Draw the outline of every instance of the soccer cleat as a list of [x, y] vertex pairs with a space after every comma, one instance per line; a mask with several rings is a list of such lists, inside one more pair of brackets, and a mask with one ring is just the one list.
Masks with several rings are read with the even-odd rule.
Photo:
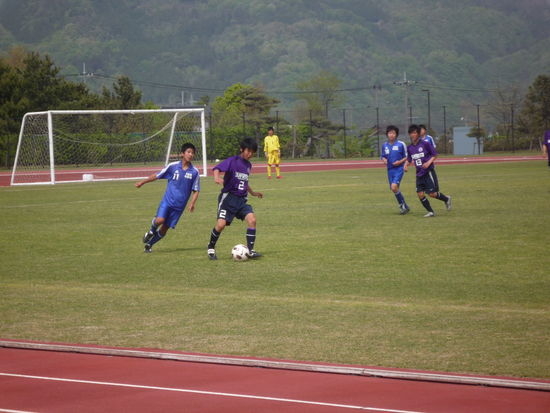
[[144, 249], [144, 253], [151, 253], [152, 251], [152, 246], [149, 244], [145, 244]]
[[445, 201], [446, 208], [447, 210], [451, 210], [452, 209], [452, 205], [451, 196], [447, 196], [448, 199], [446, 203]]
[[282, 176], [277, 176], [277, 179], [282, 179]]
[[262, 256], [262, 254], [257, 252], [254, 250], [250, 250], [249, 254], [247, 254], [250, 259], [253, 259], [258, 258]]
[[401, 205], [400, 208], [400, 214], [403, 215], [407, 214], [410, 210], [410, 208], [409, 207], [405, 205]]
[[428, 212], [428, 213], [424, 215], [424, 218], [434, 217], [435, 215], [435, 213], [433, 212]]
[[148, 232], [147, 231], [143, 237], [143, 243], [146, 244], [154, 237], [154, 232], [150, 230]]
[[207, 251], [208, 258], [211, 260], [217, 260], [217, 258], [216, 254], [215, 249], [211, 248], [210, 247]]

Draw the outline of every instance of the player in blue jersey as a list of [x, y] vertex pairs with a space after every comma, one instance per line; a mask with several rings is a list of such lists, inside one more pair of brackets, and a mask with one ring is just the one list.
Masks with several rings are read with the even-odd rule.
[[407, 214], [410, 210], [400, 190], [400, 183], [406, 170], [405, 166], [407, 159], [407, 148], [404, 142], [397, 139], [399, 135], [399, 129], [393, 125], [389, 125], [386, 129], [386, 134], [388, 141], [383, 144], [381, 158], [383, 162], [387, 167], [387, 173], [391, 191], [393, 192], [398, 203], [399, 204], [400, 214]]
[[[256, 217], [252, 207], [247, 202], [247, 194], [260, 198], [264, 197], [262, 193], [253, 191], [249, 184], [249, 178], [252, 166], [250, 160], [257, 151], [258, 147], [256, 141], [250, 138], [246, 138], [240, 144], [240, 154], [228, 158], [221, 162], [213, 168], [214, 181], [218, 184], [224, 185], [218, 198], [217, 221], [212, 231], [207, 251], [208, 259], [217, 260], [215, 246], [224, 228], [230, 224], [234, 218], [246, 221], [247, 226], [246, 235], [246, 243], [249, 250], [249, 258], [257, 258], [262, 255], [254, 250], [256, 235]], [[223, 178], [219, 175], [224, 172]]]
[[428, 142], [420, 138], [420, 127], [414, 124], [409, 126], [408, 131], [411, 143], [407, 148], [408, 152], [407, 159], [407, 165], [414, 164], [416, 168], [416, 191], [419, 199], [424, 207], [429, 212], [423, 217], [433, 217], [435, 214], [428, 199], [425, 195], [427, 193], [431, 197], [445, 202], [447, 210], [451, 210], [451, 197], [445, 195], [439, 191], [438, 179], [435, 170], [434, 162], [437, 156], [435, 148]]
[[543, 153], [544, 154], [548, 156], [548, 165], [550, 168], [550, 130], [546, 130], [543, 137], [542, 147]]
[[144, 248], [144, 252], [151, 252], [152, 246], [163, 238], [166, 234], [169, 228], [174, 229], [183, 213], [188, 201], [190, 200], [188, 211], [193, 213], [200, 190], [200, 175], [198, 169], [191, 164], [196, 152], [196, 147], [190, 143], [184, 143], [181, 148], [181, 161], [171, 163], [160, 171], [135, 184], [138, 189], [145, 184], [160, 179], [167, 179], [167, 186], [164, 195], [157, 210], [156, 216], [153, 218], [150, 229], [146, 232], [143, 238]]
[[428, 134], [427, 133], [427, 129], [425, 125], [421, 124], [420, 126], [419, 124], [420, 132], [420, 138], [432, 144], [433, 147], [436, 148], [436, 145], [434, 140], [433, 137]]

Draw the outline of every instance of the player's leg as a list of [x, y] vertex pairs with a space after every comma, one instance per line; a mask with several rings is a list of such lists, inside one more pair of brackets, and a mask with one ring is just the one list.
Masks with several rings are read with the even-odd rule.
[[426, 175], [421, 177], [417, 177], [417, 195], [422, 205], [428, 212], [424, 217], [431, 217], [435, 216], [435, 214], [426, 195], [426, 188], [432, 187], [429, 181], [429, 177], [430, 176]]
[[268, 179], [271, 179], [272, 170], [271, 169], [271, 164], [268, 163], [267, 168], [267, 173]]
[[249, 212], [245, 217], [245, 221], [247, 226], [246, 233], [246, 238], [247, 246], [249, 250], [249, 258], [258, 258], [263, 255], [255, 251], [256, 231], [256, 217], [254, 212]]
[[218, 203], [217, 220], [215, 225], [210, 234], [210, 240], [207, 249], [207, 254], [209, 259], [214, 260], [218, 259], [214, 248], [222, 232], [227, 225], [230, 225], [234, 215], [232, 202], [233, 198], [229, 193], [221, 193], [218, 198]]
[[433, 183], [433, 187], [430, 189], [429, 194], [430, 197], [437, 199], [445, 203], [447, 211], [452, 209], [452, 204], [451, 197], [449, 196], [444, 195], [443, 193], [439, 191], [439, 187], [437, 174], [435, 170], [433, 170], [429, 174]]
[[161, 240], [167, 233], [169, 228], [175, 228], [180, 218], [184, 211], [170, 208], [166, 208], [165, 210], [160, 211], [159, 215], [161, 214], [165, 216], [159, 216], [156, 220], [159, 224], [158, 228], [153, 232], [153, 236], [145, 243], [145, 252], [151, 252], [152, 246]]
[[274, 151], [272, 156], [271, 163], [275, 166], [276, 176], [277, 179], [281, 179], [282, 177], [280, 173], [280, 157], [278, 152], [276, 151]]

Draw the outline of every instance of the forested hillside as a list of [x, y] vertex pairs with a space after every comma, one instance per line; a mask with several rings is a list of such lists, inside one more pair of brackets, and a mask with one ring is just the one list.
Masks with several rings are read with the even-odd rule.
[[421, 88], [431, 88], [434, 105], [480, 102], [487, 98], [486, 89], [525, 89], [537, 75], [548, 71], [550, 64], [550, 2], [545, 0], [386, 0], [151, 0], [0, 0], [0, 49], [5, 52], [15, 44], [51, 56], [64, 75], [75, 77], [84, 71], [95, 74], [85, 79], [89, 87], [98, 90], [118, 75], [125, 74], [143, 91], [143, 99], [160, 104], [173, 104], [207, 95], [216, 96], [232, 84], [239, 82], [263, 86], [267, 92], [281, 100], [282, 107], [291, 107], [294, 95], [297, 85], [324, 70], [337, 76], [341, 81], [341, 89], [349, 89], [340, 104], [347, 107], [397, 105], [402, 101], [402, 91], [393, 83], [402, 79], [405, 71], [408, 78], [419, 82], [411, 97], [426, 100]]

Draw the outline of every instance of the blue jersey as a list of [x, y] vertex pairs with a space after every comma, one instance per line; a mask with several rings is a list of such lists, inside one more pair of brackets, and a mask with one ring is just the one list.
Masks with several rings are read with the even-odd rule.
[[436, 145], [434, 140], [432, 136], [428, 135], [427, 135], [422, 139], [428, 142], [435, 148], [436, 148]]
[[381, 157], [387, 160], [387, 169], [402, 168], [404, 167], [404, 163], [394, 167], [393, 163], [407, 157], [407, 148], [404, 142], [399, 140], [395, 140], [392, 145], [388, 140], [383, 144]]
[[239, 155], [230, 157], [221, 162], [213, 168], [225, 173], [224, 178], [222, 193], [228, 193], [228, 192], [240, 197], [246, 197], [248, 193], [248, 182], [251, 171], [252, 165], [250, 162]]
[[157, 179], [167, 179], [167, 185], [165, 193], [161, 203], [167, 205], [172, 208], [180, 210], [184, 210], [190, 196], [193, 191], [200, 191], [200, 175], [198, 169], [191, 165], [186, 169], [183, 169], [182, 161], [178, 161], [169, 164], [157, 174]]
[[408, 146], [408, 163], [414, 163], [416, 170], [416, 177], [424, 176], [434, 169], [434, 164], [432, 163], [429, 168], [425, 169], [421, 166], [437, 155], [435, 148], [428, 142], [419, 138], [416, 144], [412, 144]]

